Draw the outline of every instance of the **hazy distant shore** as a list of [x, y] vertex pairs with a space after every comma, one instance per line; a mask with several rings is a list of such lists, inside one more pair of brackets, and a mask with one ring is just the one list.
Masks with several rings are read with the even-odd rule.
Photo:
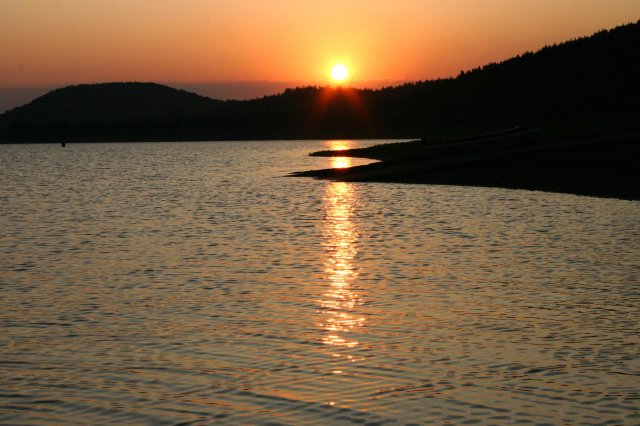
[[640, 200], [640, 169], [637, 162], [640, 157], [640, 133], [636, 133], [561, 140], [540, 140], [535, 130], [524, 129], [518, 132], [446, 141], [417, 141], [384, 145], [356, 150], [311, 153], [317, 156], [345, 156], [378, 159], [382, 162], [345, 169], [329, 169], [300, 172], [291, 176], [304, 176], [341, 181], [417, 183], [428, 184], [492, 187], [546, 191], [599, 197]]

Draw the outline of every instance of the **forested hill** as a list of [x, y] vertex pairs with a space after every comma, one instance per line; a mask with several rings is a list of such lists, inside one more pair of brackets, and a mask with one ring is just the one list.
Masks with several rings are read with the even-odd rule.
[[0, 130], [4, 142], [31, 142], [67, 140], [188, 140], [302, 138], [367, 138], [371, 137], [414, 138], [431, 135], [568, 121], [588, 123], [613, 121], [632, 122], [640, 113], [640, 21], [583, 38], [525, 53], [502, 62], [463, 72], [454, 78], [418, 82], [376, 90], [322, 87], [291, 88], [281, 94], [248, 101], [218, 101], [153, 83], [117, 83], [72, 86], [57, 90], [0, 116]]
[[87, 84], [70, 86], [52, 91], [28, 104], [10, 111], [6, 115], [10, 121], [22, 124], [66, 124], [81, 125], [91, 123], [153, 123], [165, 121], [198, 120], [213, 111], [224, 102], [154, 83], [106, 83], [104, 84]]

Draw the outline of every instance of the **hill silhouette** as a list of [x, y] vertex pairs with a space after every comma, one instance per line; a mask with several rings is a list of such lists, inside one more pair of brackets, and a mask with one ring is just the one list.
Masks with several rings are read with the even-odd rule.
[[66, 140], [93, 141], [263, 139], [334, 138], [418, 138], [428, 136], [446, 136], [518, 126], [572, 124], [574, 131], [583, 125], [594, 127], [633, 127], [640, 113], [640, 21], [586, 37], [528, 52], [505, 61], [462, 72], [457, 77], [412, 83], [377, 90], [322, 87], [304, 87], [289, 89], [278, 95], [247, 101], [219, 101], [152, 83], [115, 83], [73, 86], [59, 89], [0, 116], [0, 132], [3, 142], [40, 142]]

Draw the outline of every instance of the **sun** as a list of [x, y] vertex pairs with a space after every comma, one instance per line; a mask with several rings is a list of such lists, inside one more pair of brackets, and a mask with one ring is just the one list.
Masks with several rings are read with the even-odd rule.
[[332, 67], [330, 72], [332, 79], [336, 81], [337, 82], [341, 82], [346, 80], [349, 74], [349, 70], [345, 65], [341, 64], [337, 64]]

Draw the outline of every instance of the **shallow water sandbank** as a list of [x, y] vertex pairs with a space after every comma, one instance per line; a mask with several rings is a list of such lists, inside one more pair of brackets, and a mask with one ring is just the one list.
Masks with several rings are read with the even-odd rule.
[[[344, 181], [413, 183], [490, 187], [533, 190], [620, 199], [640, 200], [640, 168], [637, 163], [640, 158], [640, 135], [636, 134], [563, 141], [538, 141], [523, 134], [517, 138], [468, 141], [460, 143], [429, 146], [426, 142], [398, 143], [388, 147], [381, 162], [345, 169], [329, 169], [300, 172], [292, 175]], [[375, 158], [376, 152], [365, 149], [354, 153], [349, 152], [335, 153], [335, 155]], [[402, 154], [393, 158], [394, 150]]]

